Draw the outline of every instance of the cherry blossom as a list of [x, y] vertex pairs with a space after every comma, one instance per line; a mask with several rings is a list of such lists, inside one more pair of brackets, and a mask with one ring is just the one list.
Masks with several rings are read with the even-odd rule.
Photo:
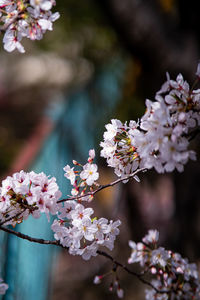
[[83, 166], [83, 170], [80, 174], [80, 178], [83, 179], [85, 179], [88, 186], [89, 184], [89, 186], [93, 185], [96, 180], [98, 180], [99, 176], [99, 173], [97, 171], [97, 166], [98, 165], [94, 164], [87, 163], [87, 164]]
[[101, 152], [101, 156], [107, 159], [108, 166], [113, 167], [116, 175], [122, 178], [128, 174], [130, 174], [139, 168], [145, 168], [149, 169], [154, 168], [158, 173], [171, 172], [176, 169], [180, 172], [184, 171], [184, 166], [189, 159], [196, 160], [196, 153], [189, 149], [190, 134], [200, 125], [200, 90], [191, 90], [188, 84], [180, 73], [175, 81], [170, 79], [169, 74], [167, 74], [167, 81], [156, 94], [155, 101], [146, 100], [146, 112], [138, 122], [132, 121], [122, 124], [119, 120], [113, 119], [110, 124], [105, 125], [107, 131], [103, 134], [104, 141], [99, 144], [102, 148]]
[[68, 179], [69, 179], [72, 185], [74, 185], [76, 176], [74, 172], [74, 168], [70, 168], [69, 164], [68, 166], [67, 164], [63, 169], [66, 173], [63, 175]]
[[55, 234], [54, 235], [55, 239], [60, 241], [61, 245], [69, 248], [69, 253], [73, 255], [81, 255], [84, 260], [89, 260], [93, 256], [97, 256], [97, 251], [100, 247], [104, 246], [112, 250], [114, 246], [114, 242], [119, 232], [118, 226], [122, 223], [119, 220], [114, 222], [111, 220], [110, 222], [104, 218], [96, 219], [98, 218], [91, 218], [91, 216], [94, 212], [91, 207], [86, 208], [81, 204], [75, 201], [69, 200], [69, 205], [67, 200], [65, 204], [64, 203], [64, 208], [60, 208], [61, 214], [58, 215], [59, 220], [54, 220], [54, 221], [51, 227]]
[[25, 50], [21, 43], [23, 36], [32, 40], [38, 40], [42, 39], [44, 33], [48, 30], [52, 31], [52, 23], [59, 18], [59, 13], [52, 13], [51, 10], [56, 3], [54, 0], [49, 1], [45, 0], [41, 0], [37, 1], [36, 0], [24, 1], [10, 0], [12, 1], [2, 0], [0, 2], [0, 8], [4, 9], [0, 16], [0, 22], [4, 24], [5, 30], [5, 34], [3, 39], [4, 47], [5, 51], [11, 52], [16, 49], [20, 52], [24, 54]]
[[[15, 225], [27, 219], [30, 214], [35, 218], [39, 218], [41, 213], [46, 213], [48, 220], [50, 214], [58, 216], [51, 225], [56, 241], [47, 241], [36, 238], [37, 242], [61, 246], [68, 249], [69, 254], [82, 256], [85, 261], [100, 254], [112, 260], [112, 271], [107, 274], [95, 276], [94, 283], [99, 284], [105, 276], [112, 274], [112, 281], [109, 289], [116, 292], [118, 298], [123, 298], [124, 292], [120, 285], [117, 270], [119, 266], [153, 288], [145, 291], [145, 299], [170, 300], [179, 300], [200, 299], [200, 284], [198, 270], [196, 264], [190, 262], [179, 254], [158, 245], [159, 235], [158, 230], [149, 230], [146, 236], [138, 243], [129, 240], [131, 254], [128, 260], [128, 264], [139, 263], [142, 273], [135, 273], [100, 249], [104, 247], [112, 251], [116, 238], [119, 233], [120, 220], [115, 221], [104, 218], [93, 217], [94, 209], [86, 206], [93, 198], [96, 193], [103, 189], [121, 182], [126, 182], [133, 177], [139, 181], [134, 172], [137, 170], [154, 168], [158, 173], [171, 172], [175, 170], [182, 172], [186, 163], [190, 160], [196, 160], [196, 152], [190, 149], [190, 139], [200, 126], [200, 89], [191, 88], [180, 73], [173, 81], [167, 72], [167, 80], [156, 94], [154, 101], [146, 100], [146, 111], [138, 122], [132, 120], [124, 123], [116, 119], [112, 119], [110, 123], [105, 126], [106, 130], [103, 135], [101, 156], [106, 158], [108, 166], [114, 168], [115, 174], [122, 178], [106, 185], [100, 185], [97, 181], [99, 177], [98, 166], [94, 163], [95, 155], [95, 149], [89, 149], [89, 156], [86, 163], [82, 164], [74, 160], [72, 169], [69, 165], [64, 166], [65, 176], [73, 186], [69, 198], [60, 200], [61, 193], [54, 177], [51, 178], [42, 173], [20, 171], [4, 179], [0, 188], [0, 223], [2, 230], [9, 231], [1, 225]], [[32, 0], [28, 1], [6, 0], [0, 0], [0, 22], [5, 26], [5, 34], [3, 40], [5, 50], [11, 52], [16, 49], [23, 54], [25, 51], [21, 43], [24, 36], [33, 40], [42, 38], [46, 30], [52, 30], [52, 22], [59, 18], [59, 14], [50, 12], [55, 4], [55, 0]], [[4, 294], [9, 286], [0, 279], [0, 294]], [[18, 232], [18, 236], [32, 241], [34, 240], [29, 237]], [[199, 81], [200, 75], [200, 64], [198, 64], [196, 75]], [[147, 281], [146, 276], [152, 281]]]
[[146, 299], [190, 299], [200, 299], [200, 284], [199, 277], [196, 264], [192, 263], [193, 264], [189, 263], [187, 259], [183, 259], [179, 253], [175, 253], [162, 247], [158, 247], [158, 239], [159, 235], [158, 231], [154, 230], [149, 230], [148, 234], [142, 239], [143, 243], [136, 243], [132, 241], [128, 241], [132, 251], [130, 258], [128, 260], [128, 264], [136, 263], [140, 263], [140, 265], [144, 270], [145, 273], [148, 273], [152, 276], [154, 276], [151, 282], [155, 289], [145, 291]]
[[[33, 217], [38, 218], [43, 211], [49, 218], [49, 213], [56, 214], [58, 209], [60, 205], [57, 204], [57, 201], [61, 196], [55, 177], [49, 178], [43, 173], [36, 174], [35, 172], [26, 173], [22, 169], [22, 171], [15, 173], [11, 176], [9, 176], [4, 180], [2, 182], [2, 187], [0, 187], [0, 211], [1, 221], [14, 225], [19, 222], [27, 218], [31, 213]], [[5, 221], [13, 216], [17, 215], [19, 216], [7, 222]]]
[[[73, 187], [71, 191], [72, 196], [76, 197], [81, 196], [81, 200], [89, 202], [93, 199], [93, 195], [88, 195], [87, 197], [87, 192], [89, 191], [93, 191], [93, 185], [99, 184], [97, 182], [97, 181], [99, 177], [98, 167], [97, 165], [93, 163], [95, 156], [95, 150], [90, 148], [89, 152], [89, 156], [86, 164], [83, 165], [81, 164], [75, 160], [73, 160], [74, 167], [72, 168], [68, 165], [64, 166], [64, 171], [67, 172], [63, 175], [70, 180], [71, 185], [73, 185]], [[75, 170], [75, 168], [79, 168]]]

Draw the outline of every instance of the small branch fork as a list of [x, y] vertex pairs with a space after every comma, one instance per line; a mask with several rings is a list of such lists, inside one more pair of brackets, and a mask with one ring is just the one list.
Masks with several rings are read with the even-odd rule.
[[[131, 270], [125, 265], [115, 260], [112, 256], [105, 252], [100, 250], [97, 250], [97, 253], [100, 255], [105, 257], [110, 260], [114, 264], [118, 267], [122, 268], [125, 271], [131, 275], [135, 276], [136, 277], [143, 283], [147, 285], [153, 289], [158, 293], [162, 294], [165, 293], [169, 293], [169, 291], [160, 291], [152, 284], [143, 278], [143, 274], [139, 274]], [[43, 240], [45, 239], [34, 238], [11, 229], [0, 225], [0, 230], [16, 236], [22, 239], [27, 240], [31, 242], [37, 243], [45, 245], [54, 245], [67, 249], [67, 248], [62, 246], [59, 242], [60, 241]]]
[[121, 178], [118, 179], [110, 183], [105, 185], [101, 185], [95, 190], [82, 195], [78, 195], [73, 197], [71, 197], [57, 201], [57, 203], [66, 202], [64, 201], [73, 200], [78, 200], [85, 197], [89, 196], [93, 196], [97, 193], [106, 188], [111, 187], [121, 182], [132, 179], [139, 173], [142, 172], [144, 172], [148, 169], [144, 168], [141, 168], [130, 174], [125, 177]]

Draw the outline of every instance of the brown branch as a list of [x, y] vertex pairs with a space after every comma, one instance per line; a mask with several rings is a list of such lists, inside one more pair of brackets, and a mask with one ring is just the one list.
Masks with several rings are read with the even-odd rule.
[[164, 291], [159, 291], [155, 286], [148, 281], [146, 280], [141, 276], [145, 275], [142, 273], [140, 274], [133, 271], [129, 269], [126, 265], [119, 262], [115, 260], [112, 256], [107, 253], [103, 251], [97, 250], [97, 252], [98, 254], [107, 258], [113, 262], [116, 266], [121, 268], [131, 275], [135, 276], [136, 277], [143, 283], [154, 289], [156, 292], [161, 294], [165, 293], [169, 293], [169, 291], [163, 290]]
[[0, 230], [2, 230], [10, 234], [12, 234], [22, 239], [28, 240], [28, 241], [37, 243], [41, 244], [50, 245], [55, 245], [63, 247], [62, 246], [58, 241], [43, 240], [45, 239], [34, 238], [29, 236], [13, 230], [11, 229], [0, 225]]
[[[97, 253], [100, 255], [105, 257], [113, 262], [116, 266], [121, 268], [128, 273], [136, 277], [143, 283], [154, 289], [157, 293], [169, 293], [169, 291], [160, 291], [153, 285], [142, 277], [143, 275], [144, 274], [139, 274], [131, 270], [125, 265], [119, 262], [112, 257], [112, 256], [105, 252], [100, 250], [97, 250]], [[12, 234], [22, 239], [28, 240], [28, 241], [41, 244], [48, 245], [55, 245], [63, 248], [68, 249], [67, 247], [63, 247], [60, 243], [59, 241], [43, 240], [45, 239], [34, 238], [29, 236], [13, 230], [9, 228], [2, 226], [0, 226], [0, 230], [2, 230], [7, 233]]]
[[77, 196], [71, 197], [57, 201], [57, 203], [66, 202], [64, 201], [71, 200], [76, 200], [89, 196], [93, 196], [97, 193], [106, 188], [111, 187], [123, 181], [130, 180], [128, 179], [133, 179], [134, 176], [140, 172], [143, 172], [147, 170], [146, 168], [141, 168], [123, 178], [120, 178], [108, 184], [104, 185], [102, 185], [97, 189], [93, 191], [87, 193], [83, 195], [79, 195]]

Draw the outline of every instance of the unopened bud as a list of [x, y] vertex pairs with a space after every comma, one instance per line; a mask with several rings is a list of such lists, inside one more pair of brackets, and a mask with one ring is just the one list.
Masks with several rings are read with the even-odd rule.
[[168, 273], [165, 272], [163, 275], [165, 281], [166, 280], [168, 279]]
[[97, 276], [94, 277], [93, 283], [96, 284], [100, 284], [101, 282], [102, 276], [97, 275]]
[[95, 150], [94, 149], [90, 149], [89, 152], [89, 158], [92, 160], [94, 160], [95, 156]]
[[185, 272], [183, 270], [180, 266], [176, 268], [176, 271], [179, 273], [183, 274]]
[[88, 163], [92, 163], [93, 161], [93, 160], [90, 156], [88, 159]]
[[112, 292], [113, 290], [113, 283], [111, 283], [109, 287], [109, 291]]
[[123, 298], [124, 296], [124, 292], [122, 288], [121, 290], [120, 286], [118, 289], [117, 287], [117, 294], [119, 298]]
[[152, 274], [156, 274], [157, 272], [156, 268], [155, 267], [151, 267], [151, 272]]

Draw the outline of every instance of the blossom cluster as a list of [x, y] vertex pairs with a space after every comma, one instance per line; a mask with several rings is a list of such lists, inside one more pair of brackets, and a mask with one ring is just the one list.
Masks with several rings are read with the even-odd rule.
[[146, 290], [146, 300], [151, 300], [156, 299], [163, 300], [174, 299], [179, 300], [200, 299], [200, 284], [199, 277], [196, 264], [188, 262], [188, 259], [182, 258], [180, 254], [171, 251], [158, 246], [159, 233], [155, 230], [149, 230], [148, 234], [143, 238], [141, 243], [136, 243], [132, 241], [129, 241], [129, 246], [131, 247], [132, 251], [130, 258], [128, 260], [129, 264], [135, 263], [139, 263], [142, 268], [144, 269], [144, 273], [150, 274], [154, 277], [151, 282], [156, 289]]
[[86, 208], [81, 204], [73, 200], [69, 200], [64, 203], [64, 206], [60, 210], [59, 219], [54, 221], [51, 227], [54, 232], [55, 232], [54, 236], [56, 240], [59, 240], [61, 245], [65, 247], [69, 248], [69, 253], [73, 255], [80, 255], [83, 259], [88, 260], [93, 256], [97, 256], [97, 251], [100, 246], [104, 246], [111, 250], [113, 249], [116, 237], [119, 233], [118, 226], [122, 223], [118, 220], [114, 222], [111, 219], [110, 223], [106, 218], [102, 218], [98, 219], [96, 217], [92, 218], [90, 217], [94, 212], [92, 208]]
[[59, 12], [53, 13], [51, 12], [51, 8], [56, 4], [55, 0], [31, 0], [27, 1], [23, 0], [0, 0], [0, 22], [5, 30], [5, 34], [3, 39], [4, 47], [5, 51], [11, 52], [16, 49], [20, 52], [24, 54], [25, 50], [21, 43], [23, 36], [32, 40], [38, 40], [42, 39], [44, 33], [48, 30], [52, 30], [52, 23], [59, 18]]
[[8, 285], [6, 283], [5, 284], [1, 278], [0, 279], [0, 295], [1, 295], [5, 294], [7, 289], [8, 289]]
[[167, 73], [167, 80], [155, 96], [155, 101], [146, 100], [146, 112], [138, 122], [132, 121], [123, 123], [115, 118], [110, 123], [106, 125], [106, 132], [104, 132], [104, 141], [100, 144], [102, 148], [101, 152], [101, 156], [107, 159], [108, 165], [114, 168], [116, 175], [123, 177], [139, 168], [146, 168], [148, 169], [155, 168], [158, 173], [171, 172], [176, 169], [181, 173], [189, 159], [196, 160], [195, 152], [189, 149], [190, 134], [200, 125], [200, 89], [191, 89], [180, 73], [175, 80], [171, 80]]
[[99, 177], [98, 169], [97, 165], [93, 163], [93, 161], [95, 157], [95, 153], [94, 149], [90, 149], [89, 152], [88, 162], [84, 165], [82, 165], [73, 159], [73, 163], [74, 165], [79, 167], [81, 169], [77, 170], [74, 170], [74, 166], [72, 169], [69, 165], [67, 165], [63, 168], [65, 172], [64, 176], [68, 179], [70, 180], [71, 185], [73, 185], [73, 187], [71, 191], [72, 196], [76, 196], [74, 197], [81, 196], [81, 201], [90, 201], [94, 198], [93, 197], [92, 195], [87, 196], [83, 196], [88, 192], [88, 189], [91, 193], [93, 190], [93, 185], [98, 185], [97, 181]]
[[90, 202], [93, 198], [92, 192], [93, 190], [93, 185], [99, 185], [96, 181], [99, 177], [98, 169], [97, 165], [93, 163], [95, 156], [95, 152], [93, 148], [89, 152], [88, 162], [86, 164], [82, 165], [76, 161], [72, 161], [74, 165], [80, 169], [76, 170], [67, 165], [63, 168], [65, 172], [64, 176], [68, 179], [73, 186], [71, 193], [73, 200], [64, 201], [64, 205], [59, 209], [58, 219], [54, 221], [51, 227], [55, 233], [54, 235], [55, 239], [59, 241], [62, 246], [69, 248], [69, 253], [73, 255], [80, 255], [83, 259], [88, 260], [93, 256], [97, 256], [97, 251], [100, 246], [104, 246], [111, 250], [113, 249], [116, 237], [119, 233], [118, 227], [121, 223], [119, 220], [114, 222], [113, 221], [109, 221], [105, 218], [96, 219], [98, 217], [91, 217], [95, 211], [91, 207], [85, 208], [81, 202], [83, 201]]
[[[57, 202], [61, 195], [55, 177], [49, 178], [43, 173], [35, 174], [37, 173], [33, 172], [28, 173], [21, 171], [7, 177], [3, 182], [2, 180], [2, 187], [0, 187], [0, 220], [8, 225], [9, 224], [15, 225], [16, 223], [20, 223], [23, 219], [27, 219], [30, 214], [35, 218], [39, 218], [41, 213], [45, 212], [48, 218], [49, 213], [56, 214], [60, 205]], [[6, 220], [10, 220], [7, 223]]]

